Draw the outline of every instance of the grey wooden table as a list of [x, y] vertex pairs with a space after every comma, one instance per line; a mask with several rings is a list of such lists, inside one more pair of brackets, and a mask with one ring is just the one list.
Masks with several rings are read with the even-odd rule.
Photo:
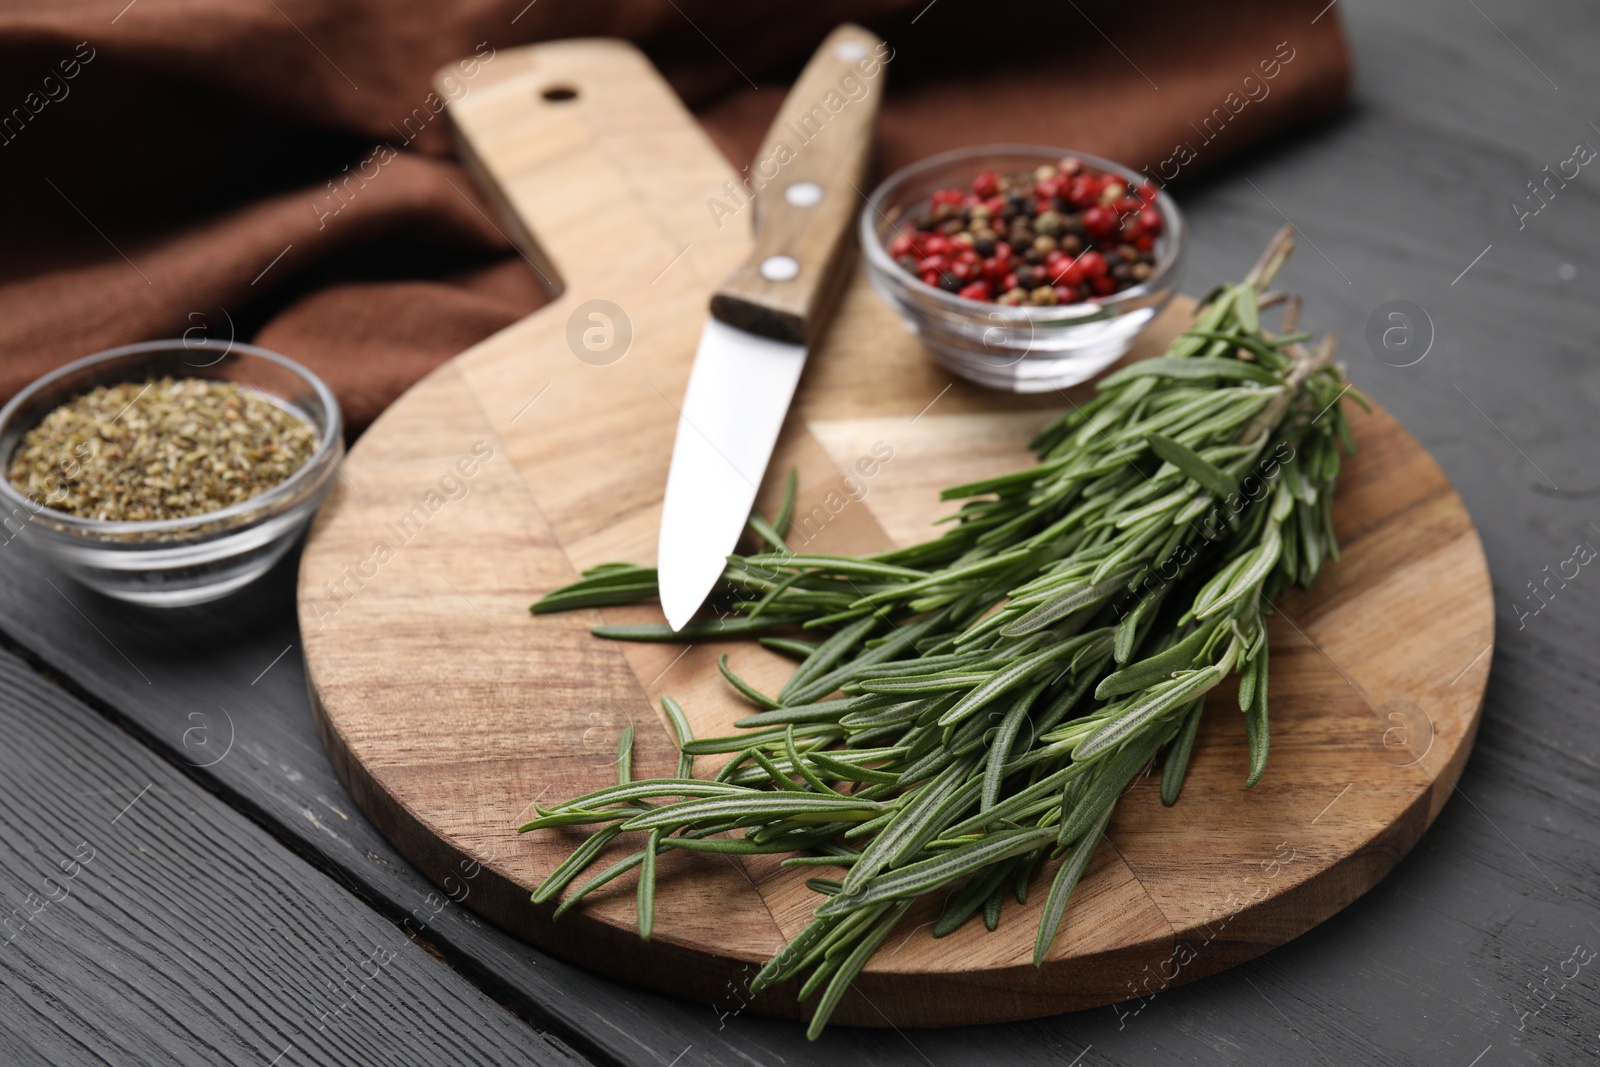
[[[1600, 179], [1584, 170], [1526, 216], [1511, 206], [1584, 143], [1600, 146], [1600, 14], [1576, 0], [1516, 7], [1507, 0], [1339, 0], [1358, 58], [1355, 100], [1346, 119], [1313, 135], [1273, 145], [1179, 193], [1193, 226], [1191, 279], [1236, 278], [1284, 219], [1305, 238], [1285, 282], [1306, 296], [1308, 326], [1339, 331], [1353, 380], [1396, 413], [1435, 454], [1462, 493], [1482, 533], [1494, 577], [1499, 634], [1481, 734], [1457, 793], [1415, 850], [1375, 891], [1309, 934], [1239, 969], [1138, 1003], [1015, 1025], [917, 1032], [836, 1030], [808, 1045], [799, 1027], [740, 1014], [736, 1004], [685, 1003], [599, 979], [501, 934], [437, 891], [368, 826], [335, 776], [315, 735], [292, 608], [293, 558], [247, 592], [214, 606], [153, 616], [100, 599], [0, 548], [0, 934], [0, 1063], [592, 1063], [637, 1065], [1012, 1064], [1572, 1064], [1600, 1059], [1600, 691], [1600, 577], [1583, 571], [1543, 604], [1527, 588], [1583, 542], [1600, 545], [1600, 368], [1592, 351], [1600, 328]], [[1413, 335], [1380, 336], [1403, 299]]]

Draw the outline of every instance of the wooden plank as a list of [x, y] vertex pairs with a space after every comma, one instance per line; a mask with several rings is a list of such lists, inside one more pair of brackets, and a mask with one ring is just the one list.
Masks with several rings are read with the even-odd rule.
[[253, 587], [223, 602], [175, 612], [147, 612], [105, 599], [28, 563], [9, 540], [0, 545], [0, 630], [161, 754], [276, 834], [304, 858], [369, 900], [398, 926], [406, 921], [491, 994], [539, 1026], [550, 1028], [601, 1061], [661, 1066], [692, 1043], [705, 1063], [732, 1066], [744, 1062], [730, 1047], [711, 1006], [640, 994], [539, 952], [484, 923], [453, 900], [439, 906], [439, 891], [378, 834], [340, 783], [322, 748], [309, 700], [292, 603], [297, 552]]
[[[585, 1062], [554, 1037], [529, 1029], [330, 878], [304, 863], [266, 833], [7, 651], [0, 653], [0, 809], [0, 900], [0, 1006], [7, 1060], [203, 1063], [226, 1062], [408, 1064], [473, 1061], [565, 1066]], [[477, 873], [462, 872], [465, 893]]]

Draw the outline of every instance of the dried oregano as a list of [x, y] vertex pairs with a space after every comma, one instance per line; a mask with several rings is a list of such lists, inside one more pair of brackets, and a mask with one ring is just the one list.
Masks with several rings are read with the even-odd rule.
[[258, 392], [222, 380], [164, 378], [143, 382], [127, 382], [95, 388], [58, 406], [24, 436], [10, 459], [7, 476], [15, 488], [40, 505], [78, 517], [107, 521], [165, 520], [209, 513], [249, 499], [283, 482], [307, 462], [316, 449], [316, 434], [302, 419]]

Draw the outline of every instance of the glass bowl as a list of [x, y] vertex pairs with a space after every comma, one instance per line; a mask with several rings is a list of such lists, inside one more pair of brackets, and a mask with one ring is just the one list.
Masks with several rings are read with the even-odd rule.
[[[330, 488], [344, 451], [342, 417], [336, 400], [325, 384], [304, 367], [279, 354], [254, 346], [232, 342], [219, 357], [216, 347], [174, 339], [123, 346], [80, 359], [37, 379], [0, 410], [0, 550], [15, 541], [84, 585], [117, 599], [153, 606], [183, 606], [212, 600], [237, 590], [268, 570], [292, 544]], [[313, 456], [286, 480], [248, 500], [200, 515], [155, 521], [107, 521], [87, 519], [52, 509], [21, 494], [4, 474], [23, 435], [60, 404], [97, 386], [164, 377], [225, 380], [256, 391], [301, 417], [317, 440]]]
[[936, 189], [967, 186], [979, 172], [991, 170], [1004, 174], [1028, 171], [1073, 156], [1089, 169], [1122, 177], [1130, 189], [1147, 183], [1143, 176], [1118, 164], [1083, 153], [1039, 146], [989, 145], [948, 151], [905, 167], [878, 185], [861, 214], [860, 239], [870, 281], [939, 363], [953, 373], [993, 388], [1021, 393], [1048, 391], [1085, 381], [1119, 359], [1175, 292], [1185, 249], [1185, 224], [1174, 202], [1162, 191], [1154, 202], [1166, 222], [1154, 245], [1155, 261], [1151, 277], [1119, 292], [1071, 305], [1014, 306], [969, 299], [925, 283], [896, 263], [887, 250], [904, 215], [926, 203]]

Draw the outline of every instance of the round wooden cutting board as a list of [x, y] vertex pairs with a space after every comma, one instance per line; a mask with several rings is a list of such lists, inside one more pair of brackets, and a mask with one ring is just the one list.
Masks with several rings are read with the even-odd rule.
[[[617, 733], [634, 724], [636, 776], [672, 774], [676, 757], [657, 697], [678, 697], [700, 736], [722, 733], [747, 709], [716, 674], [719, 653], [756, 685], [774, 692], [792, 664], [752, 644], [636, 645], [594, 639], [590, 626], [661, 618], [654, 605], [531, 617], [527, 605], [597, 562], [654, 560], [660, 502], [681, 398], [710, 290], [749, 248], [749, 218], [708, 210], [735, 175], [647, 62], [622, 43], [583, 40], [499, 53], [450, 107], [468, 160], [503, 200], [508, 230], [561, 296], [534, 315], [457, 357], [397, 401], [355, 446], [304, 550], [298, 599], [305, 653], [329, 753], [365, 813], [454, 900], [558, 955], [626, 980], [733, 1010], [799, 1016], [791, 988], [751, 999], [743, 982], [805, 924], [818, 899], [772, 857], [734, 858], [671, 852], [661, 858], [654, 940], [637, 940], [631, 874], [555, 924], [527, 895], [579, 838], [515, 831], [537, 799], [552, 801], [613, 782]], [[1141, 998], [1229, 967], [1298, 936], [1371, 888], [1416, 841], [1452, 792], [1475, 733], [1494, 638], [1490, 582], [1478, 537], [1460, 500], [1426, 452], [1386, 413], [1353, 418], [1360, 452], [1341, 481], [1335, 515], [1344, 555], [1310, 592], [1287, 597], [1272, 626], [1272, 760], [1260, 785], [1247, 792], [1245, 731], [1231, 691], [1214, 694], [1179, 805], [1164, 809], [1148, 777], [1126, 795], [1042, 969], [1030, 964], [1041, 889], [989, 934], [976, 922], [937, 942], [920, 912], [874, 958], [834, 1018], [845, 1025], [937, 1026], [1033, 1017]], [[810, 364], [769, 473], [764, 510], [789, 466], [801, 471], [796, 543], [820, 551], [864, 551], [919, 540], [946, 510], [938, 489], [1028, 463], [1025, 442], [1068, 396], [1017, 399], [950, 382], [857, 274]], [[1130, 359], [1154, 353], [1191, 314], [1189, 302], [1168, 309]]]

